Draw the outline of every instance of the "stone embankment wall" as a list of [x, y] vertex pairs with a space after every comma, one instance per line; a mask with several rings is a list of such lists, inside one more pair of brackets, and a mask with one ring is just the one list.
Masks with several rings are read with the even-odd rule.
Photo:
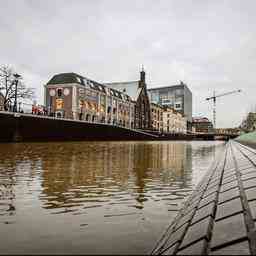
[[256, 149], [256, 131], [248, 133], [242, 135], [235, 139], [237, 140], [237, 141], [249, 146], [255, 149]]
[[65, 119], [58, 119], [50, 117], [13, 113], [0, 112], [0, 142], [36, 141], [66, 140], [148, 140], [157, 138], [157, 136], [121, 127], [104, 124], [91, 123], [83, 121], [76, 121]]
[[172, 223], [167, 229], [154, 248], [152, 254], [202, 255], [247, 255], [256, 255], [256, 231], [255, 227], [256, 215], [256, 150], [233, 141], [229, 141], [218, 160], [215, 162], [194, 192], [186, 202], [183, 208]]

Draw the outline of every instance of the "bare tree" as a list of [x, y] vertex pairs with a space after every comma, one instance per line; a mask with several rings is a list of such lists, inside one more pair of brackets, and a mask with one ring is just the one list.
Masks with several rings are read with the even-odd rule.
[[[6, 65], [4, 65], [0, 67], [0, 92], [3, 94], [4, 98], [4, 109], [6, 110], [10, 110], [10, 108], [13, 104], [15, 99], [16, 88], [15, 79], [15, 74], [14, 70], [10, 67]], [[17, 86], [17, 99], [31, 99], [31, 101], [34, 97], [34, 88], [26, 87], [26, 86], [23, 82], [19, 80]]]

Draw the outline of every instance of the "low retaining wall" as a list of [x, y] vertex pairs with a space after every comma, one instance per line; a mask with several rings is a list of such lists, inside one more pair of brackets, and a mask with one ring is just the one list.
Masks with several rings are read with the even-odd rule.
[[49, 117], [12, 113], [0, 112], [0, 142], [8, 142], [31, 141], [42, 141], [75, 140], [151, 140], [158, 137], [153, 135], [121, 127], [105, 124], [91, 123], [83, 121], [77, 121], [65, 119], [60, 119]]
[[164, 233], [153, 249], [152, 254], [203, 255], [209, 254], [212, 255], [256, 255], [256, 231], [255, 227], [256, 215], [256, 151], [248, 147], [232, 141], [227, 143], [225, 149], [217, 160], [212, 166], [206, 175], [189, 198], [180, 212], [172, 223]]

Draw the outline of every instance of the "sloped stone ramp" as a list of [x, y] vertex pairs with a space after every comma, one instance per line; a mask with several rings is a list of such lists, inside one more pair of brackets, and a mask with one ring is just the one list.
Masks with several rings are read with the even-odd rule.
[[172, 223], [166, 230], [163, 235], [157, 243], [151, 253], [154, 255], [160, 254], [165, 255], [175, 254], [180, 255], [256, 255], [256, 232], [255, 228], [256, 214], [256, 151], [237, 142], [231, 141], [228, 142], [219, 159], [212, 166], [209, 171], [186, 202], [183, 208]]

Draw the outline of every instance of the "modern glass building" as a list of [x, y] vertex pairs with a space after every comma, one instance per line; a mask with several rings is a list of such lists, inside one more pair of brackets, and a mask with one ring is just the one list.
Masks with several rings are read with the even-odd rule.
[[173, 108], [184, 115], [187, 118], [188, 122], [188, 129], [192, 123], [192, 93], [185, 83], [184, 84], [181, 80], [180, 84], [171, 86], [167, 86], [155, 88], [148, 89], [149, 98], [152, 103], [158, 104], [162, 106], [165, 106]]

